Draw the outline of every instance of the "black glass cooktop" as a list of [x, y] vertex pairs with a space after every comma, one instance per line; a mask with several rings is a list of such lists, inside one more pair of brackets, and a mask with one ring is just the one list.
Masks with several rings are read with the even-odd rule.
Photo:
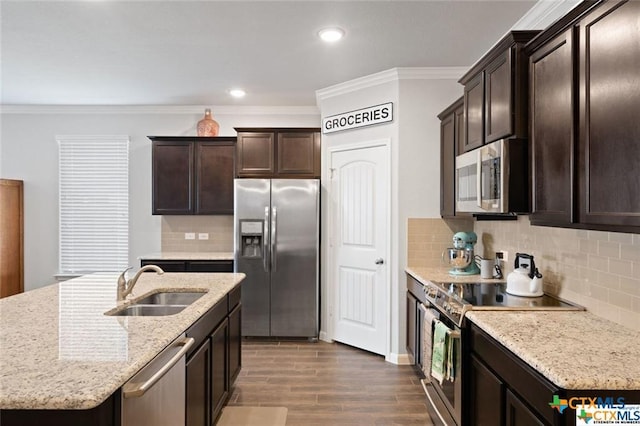
[[463, 304], [469, 304], [473, 306], [473, 309], [494, 309], [498, 308], [511, 309], [541, 309], [580, 310], [584, 308], [575, 305], [545, 294], [539, 297], [529, 297], [515, 296], [506, 292], [506, 283], [494, 283], [490, 284], [478, 283], [434, 283]]

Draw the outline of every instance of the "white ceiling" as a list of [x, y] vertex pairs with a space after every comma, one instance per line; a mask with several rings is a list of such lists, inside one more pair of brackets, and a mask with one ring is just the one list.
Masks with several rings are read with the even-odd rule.
[[[172, 0], [121, 1], [109, 0], [58, 1], [0, 0], [1, 35], [1, 103], [7, 105], [279, 105], [315, 105], [315, 90], [395, 67], [434, 67], [469, 66], [482, 56], [505, 32], [536, 3], [532, 0], [488, 1], [479, 0], [465, 1], [310, 1], [200, 1]], [[346, 30], [346, 37], [337, 45], [325, 45], [315, 36], [318, 30], [329, 25], [338, 25]], [[246, 88], [247, 96], [241, 100], [232, 99], [225, 91], [233, 86]]]

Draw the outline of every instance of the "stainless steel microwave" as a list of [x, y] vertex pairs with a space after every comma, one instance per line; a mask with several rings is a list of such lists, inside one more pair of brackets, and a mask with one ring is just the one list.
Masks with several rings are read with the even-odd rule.
[[527, 143], [525, 139], [503, 139], [488, 144], [476, 149], [457, 156], [456, 161], [455, 185], [456, 191], [456, 211], [472, 213], [529, 213], [528, 168]]

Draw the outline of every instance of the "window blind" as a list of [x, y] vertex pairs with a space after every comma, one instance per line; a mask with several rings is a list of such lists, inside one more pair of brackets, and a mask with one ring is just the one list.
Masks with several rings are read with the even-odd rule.
[[59, 271], [64, 274], [74, 274], [101, 271], [123, 271], [128, 265], [129, 191], [128, 186], [129, 136], [56, 136], [59, 148]]

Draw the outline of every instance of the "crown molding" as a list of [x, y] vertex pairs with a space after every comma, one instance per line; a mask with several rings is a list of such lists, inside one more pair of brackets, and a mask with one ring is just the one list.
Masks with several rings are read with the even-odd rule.
[[129, 106], [125, 105], [28, 105], [0, 105], [0, 114], [186, 114], [191, 115], [203, 113], [204, 109], [210, 108], [216, 116], [225, 115], [320, 115], [319, 109], [315, 106], [199, 106], [196, 105], [188, 106], [138, 105]]
[[387, 83], [402, 80], [428, 80], [457, 79], [467, 71], [469, 67], [404, 67], [402, 68], [394, 68], [327, 87], [316, 91], [316, 99], [319, 101], [341, 95]]
[[581, 0], [539, 0], [525, 15], [513, 25], [512, 30], [528, 30], [543, 29], [549, 26], [555, 21], [567, 13], [581, 2]]

